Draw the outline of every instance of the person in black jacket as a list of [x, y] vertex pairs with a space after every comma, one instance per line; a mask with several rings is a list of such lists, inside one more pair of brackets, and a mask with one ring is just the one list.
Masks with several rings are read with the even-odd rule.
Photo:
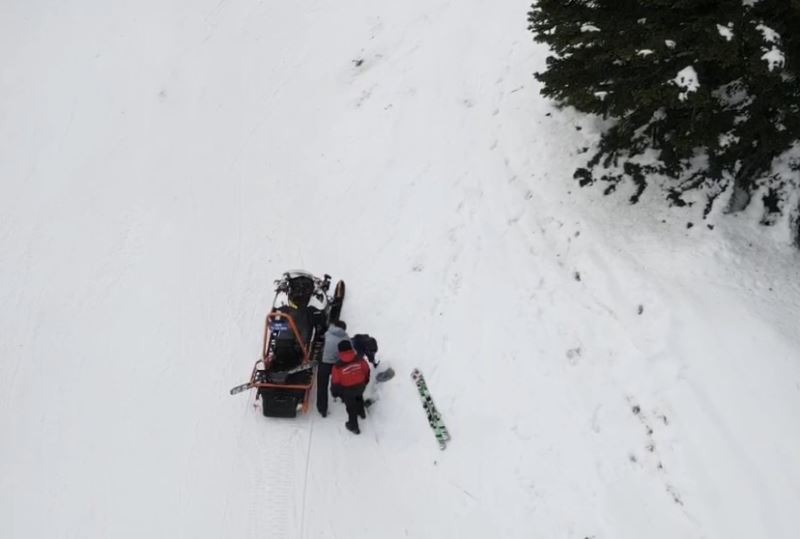
[[351, 342], [356, 353], [360, 356], [365, 356], [370, 363], [377, 368], [379, 361], [376, 360], [375, 354], [378, 352], [378, 347], [377, 340], [373, 337], [367, 334], [356, 334], [351, 338]]

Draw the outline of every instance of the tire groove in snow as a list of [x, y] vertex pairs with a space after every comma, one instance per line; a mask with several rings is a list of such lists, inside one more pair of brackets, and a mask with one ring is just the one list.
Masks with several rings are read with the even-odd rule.
[[313, 436], [314, 418], [313, 420], [313, 415], [309, 422], [308, 440], [305, 459], [305, 469], [302, 493], [302, 507], [300, 519], [300, 539], [304, 539], [305, 535], [305, 517], [307, 494], [307, 489], [311, 459], [311, 451]]
[[285, 423], [278, 419], [268, 419], [260, 416], [260, 410], [256, 410], [257, 417], [252, 426], [254, 430], [252, 441], [256, 447], [246, 453], [253, 456], [250, 465], [252, 472], [250, 488], [250, 497], [251, 501], [247, 536], [252, 538], [263, 537], [266, 529], [270, 537], [281, 538], [294, 537], [297, 529], [294, 512], [296, 493], [295, 482], [296, 426]]

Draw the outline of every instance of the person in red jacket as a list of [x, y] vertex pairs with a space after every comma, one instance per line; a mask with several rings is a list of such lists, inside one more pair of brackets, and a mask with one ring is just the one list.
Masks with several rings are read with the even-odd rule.
[[339, 360], [332, 369], [331, 393], [335, 396], [341, 397], [345, 404], [348, 416], [348, 420], [345, 425], [347, 429], [355, 434], [359, 434], [358, 417], [366, 418], [363, 396], [364, 390], [370, 378], [370, 369], [365, 359], [354, 351], [351, 342], [347, 340], [343, 340], [338, 344]]

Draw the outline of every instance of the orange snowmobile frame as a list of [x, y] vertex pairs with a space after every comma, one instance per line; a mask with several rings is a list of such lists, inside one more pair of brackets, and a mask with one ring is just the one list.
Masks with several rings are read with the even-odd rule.
[[283, 384], [268, 382], [257, 382], [258, 363], [262, 363], [265, 370], [268, 370], [270, 364], [273, 358], [270, 355], [269, 345], [270, 343], [270, 320], [286, 320], [295, 338], [300, 345], [303, 357], [301, 365], [307, 365], [310, 361], [310, 355], [308, 347], [304, 342], [291, 315], [278, 311], [273, 311], [266, 316], [262, 354], [262, 358], [255, 363], [251, 376], [250, 385], [254, 388], [267, 388], [303, 390], [305, 393], [301, 409], [303, 413], [307, 413], [309, 406], [310, 391], [313, 384], [314, 376], [312, 376], [308, 384]]

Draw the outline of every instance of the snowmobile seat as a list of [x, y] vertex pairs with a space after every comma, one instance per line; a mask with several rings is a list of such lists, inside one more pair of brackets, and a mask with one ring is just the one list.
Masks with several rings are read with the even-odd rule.
[[[275, 309], [279, 312], [289, 315], [292, 319], [305, 345], [309, 342], [311, 338], [313, 329], [317, 319], [316, 313], [318, 310], [308, 306], [300, 307], [294, 307], [287, 305]], [[287, 324], [286, 334], [291, 335], [290, 331]]]
[[269, 365], [269, 371], [286, 371], [294, 368], [300, 365], [302, 361], [302, 351], [294, 339], [276, 339], [273, 359]]

